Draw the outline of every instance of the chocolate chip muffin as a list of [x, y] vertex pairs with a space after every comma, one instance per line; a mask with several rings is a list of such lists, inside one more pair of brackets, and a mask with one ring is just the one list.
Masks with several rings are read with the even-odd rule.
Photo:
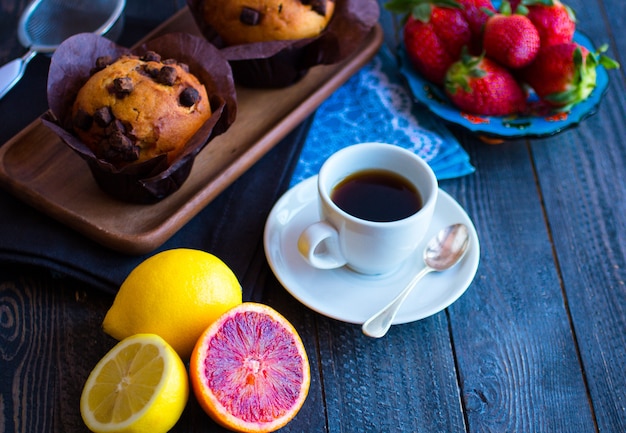
[[211, 117], [211, 108], [206, 89], [184, 64], [171, 59], [163, 60], [156, 52], [150, 51], [141, 56], [125, 55], [114, 61], [109, 57], [98, 57], [91, 76], [78, 93], [72, 109], [73, 131], [98, 157], [120, 168], [132, 163], [145, 161], [165, 153], [169, 163], [176, 158], [192, 135]]
[[325, 29], [333, 14], [336, 0], [204, 0], [202, 7], [204, 20], [216, 31], [227, 45], [235, 45], [249, 43], [310, 38], [317, 36]]

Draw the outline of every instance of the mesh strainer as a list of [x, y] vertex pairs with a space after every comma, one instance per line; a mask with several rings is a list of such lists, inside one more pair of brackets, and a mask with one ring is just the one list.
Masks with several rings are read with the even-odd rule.
[[91, 32], [102, 35], [109, 33], [118, 21], [125, 6], [126, 0], [34, 0], [27, 6], [20, 19], [18, 26], [18, 36], [21, 44], [29, 50], [22, 56], [6, 64], [0, 68], [0, 99], [21, 79], [28, 63], [38, 53], [52, 53], [62, 41], [75, 34], [86, 32]]

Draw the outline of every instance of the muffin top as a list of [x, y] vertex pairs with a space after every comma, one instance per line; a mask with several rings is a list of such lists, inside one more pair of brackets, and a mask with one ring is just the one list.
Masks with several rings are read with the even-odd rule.
[[333, 15], [336, 0], [205, 0], [203, 6], [203, 19], [217, 32], [226, 45], [235, 45], [248, 43], [309, 38], [319, 35], [326, 27]]
[[180, 153], [189, 139], [211, 115], [209, 99], [205, 88], [194, 75], [190, 73], [186, 65], [170, 59], [162, 61], [159, 55], [149, 51], [142, 57], [127, 55], [113, 61], [109, 58], [99, 58], [92, 75], [80, 90], [73, 105], [72, 116], [75, 134], [99, 157], [117, 166], [144, 161], [162, 154], [167, 154], [169, 163]]

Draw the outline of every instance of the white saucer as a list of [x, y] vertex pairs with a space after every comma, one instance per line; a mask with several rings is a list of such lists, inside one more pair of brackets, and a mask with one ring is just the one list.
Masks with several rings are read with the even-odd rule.
[[470, 235], [470, 246], [463, 260], [453, 268], [443, 273], [429, 273], [415, 288], [399, 311], [393, 323], [400, 324], [419, 320], [443, 310], [459, 298], [470, 285], [478, 268], [480, 249], [477, 234], [472, 222], [462, 207], [448, 194], [440, 190], [432, 224], [417, 252], [391, 275], [377, 276], [367, 276], [352, 271], [345, 267], [333, 270], [321, 270], [311, 267], [300, 255], [297, 249], [297, 240], [302, 230], [318, 219], [318, 206], [316, 188], [317, 175], [301, 182], [285, 193], [274, 206], [266, 223], [264, 235], [264, 245], [266, 257], [276, 277], [291, 295], [308, 307], [322, 315], [348, 323], [361, 324], [390, 301], [411, 279], [423, 265], [421, 256], [425, 243], [444, 226], [455, 223], [463, 223], [467, 225]]

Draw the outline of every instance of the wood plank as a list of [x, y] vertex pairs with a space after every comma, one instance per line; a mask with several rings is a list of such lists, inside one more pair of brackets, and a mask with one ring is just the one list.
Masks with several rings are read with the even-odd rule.
[[[608, 92], [597, 114], [583, 123], [579, 128], [546, 145], [539, 143], [533, 145], [533, 153], [560, 268], [564, 287], [599, 431], [626, 431], [626, 371], [626, 240], [626, 149], [621, 137], [626, 136], [624, 121], [626, 102], [623, 70], [610, 72], [611, 81]], [[618, 56], [622, 62], [626, 57], [626, 45], [622, 40], [624, 21], [624, 2], [610, 0], [593, 3], [571, 0], [570, 4], [577, 12], [580, 26], [598, 41], [617, 42]], [[606, 28], [601, 24], [609, 20], [611, 26]], [[594, 26], [585, 26], [592, 21]]]
[[[83, 384], [94, 365], [114, 341], [102, 333], [100, 322], [102, 316], [110, 304], [110, 296], [96, 292], [86, 292], [81, 284], [62, 279], [51, 279], [47, 273], [41, 273], [28, 268], [14, 267], [15, 273], [5, 274], [0, 287], [0, 298], [2, 302], [2, 375], [12, 375], [2, 379], [4, 383], [13, 383], [13, 388], [4, 387], [1, 395], [3, 431], [61, 431], [72, 432], [85, 431], [78, 407]], [[30, 277], [20, 277], [27, 272]]]
[[624, 53], [626, 53], [626, 38], [623, 37], [624, 29], [626, 26], [626, 2], [611, 0], [604, 0], [599, 3], [603, 19], [602, 26], [607, 28], [610, 37], [603, 42], [610, 43], [609, 55], [615, 56], [615, 58], [621, 63], [622, 67], [620, 75], [623, 83], [624, 72], [624, 68], [626, 64], [626, 59]]
[[592, 411], [588, 404], [584, 379], [580, 368], [553, 258], [551, 246], [537, 193], [533, 169], [524, 141], [519, 140], [496, 146], [489, 146], [475, 140], [464, 140], [477, 170], [474, 175], [459, 180], [442, 182], [442, 187], [455, 196], [473, 218], [481, 241], [481, 264], [473, 284], [462, 298], [449, 308], [452, 338], [457, 359], [462, 396], [469, 431], [527, 432], [538, 431], [578, 432], [594, 430]]

